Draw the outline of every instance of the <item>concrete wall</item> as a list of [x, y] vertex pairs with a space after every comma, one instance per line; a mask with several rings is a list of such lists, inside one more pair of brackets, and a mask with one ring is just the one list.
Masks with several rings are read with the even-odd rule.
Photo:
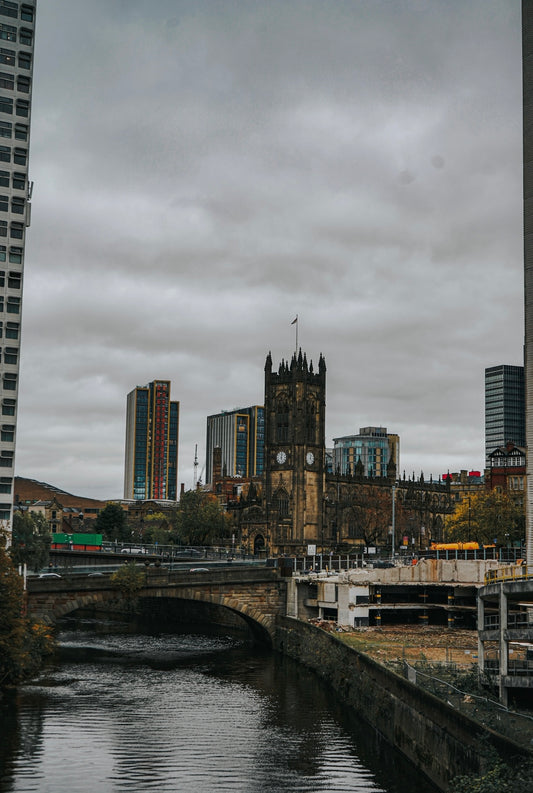
[[275, 636], [275, 649], [295, 659], [314, 670], [331, 685], [345, 703], [353, 707], [363, 718], [400, 751], [441, 790], [447, 790], [450, 779], [459, 774], [481, 771], [477, 740], [488, 733], [491, 743], [507, 758], [524, 754], [524, 750], [494, 733], [485, 731], [476, 723], [451, 708], [437, 698], [349, 647], [336, 637], [310, 624], [285, 617], [278, 618]]
[[415, 565], [404, 565], [392, 568], [382, 569], [352, 571], [347, 574], [351, 580], [360, 580], [379, 581], [383, 583], [460, 583], [483, 584], [486, 572], [501, 566], [496, 560], [422, 559]]

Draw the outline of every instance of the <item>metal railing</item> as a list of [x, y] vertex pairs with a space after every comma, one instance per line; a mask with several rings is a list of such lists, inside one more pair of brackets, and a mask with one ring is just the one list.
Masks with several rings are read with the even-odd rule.
[[[518, 613], [509, 613], [507, 619], [507, 628], [514, 629], [524, 629], [533, 628], [533, 615], [526, 611]], [[500, 619], [498, 614], [494, 614], [485, 616], [484, 623], [484, 630], [495, 630], [500, 628]]]
[[533, 579], [533, 565], [520, 564], [522, 565], [513, 565], [488, 571], [485, 575], [484, 580], [485, 585], [504, 582], [528, 580]]

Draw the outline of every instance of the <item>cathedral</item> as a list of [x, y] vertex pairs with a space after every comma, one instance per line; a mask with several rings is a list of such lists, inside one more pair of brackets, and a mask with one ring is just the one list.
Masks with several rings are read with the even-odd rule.
[[233, 507], [238, 542], [252, 553], [264, 552], [268, 555], [301, 555], [309, 553], [347, 552], [370, 546], [392, 547], [405, 546], [414, 551], [428, 546], [431, 541], [442, 539], [443, 521], [453, 510], [449, 479], [446, 483], [411, 479], [397, 479], [395, 464], [390, 462], [385, 477], [366, 477], [359, 462], [352, 471], [344, 474], [326, 469], [325, 419], [326, 401], [326, 362], [320, 354], [317, 371], [301, 350], [289, 362], [282, 360], [277, 371], [273, 370], [271, 353], [267, 356], [265, 366], [265, 436], [263, 477], [253, 481]]

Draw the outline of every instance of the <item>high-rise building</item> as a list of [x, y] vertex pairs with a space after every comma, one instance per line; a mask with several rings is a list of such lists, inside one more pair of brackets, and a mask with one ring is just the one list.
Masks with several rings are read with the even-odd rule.
[[263, 472], [264, 444], [264, 406], [252, 406], [208, 416], [207, 421], [206, 460], [206, 483], [210, 484], [213, 480], [213, 452], [217, 447], [221, 449], [221, 460], [222, 474], [229, 477], [241, 476], [246, 477], [261, 476]]
[[179, 414], [179, 402], [170, 400], [171, 381], [156, 380], [143, 387], [137, 387], [128, 394], [127, 400], [124, 498], [140, 500], [154, 499], [177, 500], [177, 477]]
[[342, 474], [355, 474], [358, 462], [362, 467], [361, 474], [367, 477], [385, 477], [389, 474], [387, 470], [390, 460], [399, 470], [399, 436], [395, 434], [389, 434], [386, 427], [365, 427], [360, 429], [358, 435], [345, 436], [334, 439], [333, 460], [333, 472], [338, 471]]
[[9, 532], [12, 524], [15, 442], [19, 379], [21, 314], [22, 310], [22, 286], [26, 230], [30, 220], [31, 184], [28, 179], [28, 160], [30, 137], [32, 86], [36, 0], [23, 3], [0, 0], [0, 238], [0, 372], [2, 392], [1, 404], [2, 420], [0, 431], [0, 525]]
[[[523, 127], [523, 207], [525, 330], [524, 360], [526, 376], [526, 448], [533, 450], [533, 6], [529, 0], [522, 0], [522, 43]], [[529, 453], [527, 457], [526, 472], [527, 491], [526, 508], [526, 551], [528, 564], [533, 565], [533, 454]]]
[[485, 445], [486, 465], [488, 465], [491, 453], [499, 447], [504, 447], [509, 441], [520, 447], [525, 446], [525, 405], [524, 382], [524, 366], [499, 365], [485, 369]]

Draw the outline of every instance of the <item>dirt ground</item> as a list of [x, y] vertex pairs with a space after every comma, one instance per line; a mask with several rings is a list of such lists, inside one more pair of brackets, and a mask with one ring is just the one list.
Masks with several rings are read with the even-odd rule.
[[[454, 668], [457, 673], [468, 672], [477, 664], [477, 632], [460, 629], [451, 629], [435, 626], [387, 626], [379, 628], [372, 627], [340, 632], [339, 637], [349, 645], [384, 664], [392, 661], [425, 662], [436, 665], [433, 673], [439, 678], [447, 676], [437, 665]], [[480, 696], [470, 695], [445, 687], [445, 700], [451, 705], [482, 724], [510, 738], [531, 751], [533, 747], [533, 710], [522, 707], [519, 714], [512, 710], [506, 711], [497, 705], [497, 692], [487, 691]], [[433, 692], [438, 696], [444, 696], [438, 685]], [[336, 625], [331, 628], [336, 633]], [[328, 629], [323, 623], [321, 627]]]
[[452, 663], [458, 666], [467, 668], [477, 663], [477, 632], [468, 630], [444, 628], [440, 626], [418, 626], [401, 625], [392, 626], [360, 628], [352, 632], [342, 632], [342, 639], [351, 646], [369, 655], [376, 660], [384, 662], [401, 660], [414, 661], [427, 661], [431, 663]]

